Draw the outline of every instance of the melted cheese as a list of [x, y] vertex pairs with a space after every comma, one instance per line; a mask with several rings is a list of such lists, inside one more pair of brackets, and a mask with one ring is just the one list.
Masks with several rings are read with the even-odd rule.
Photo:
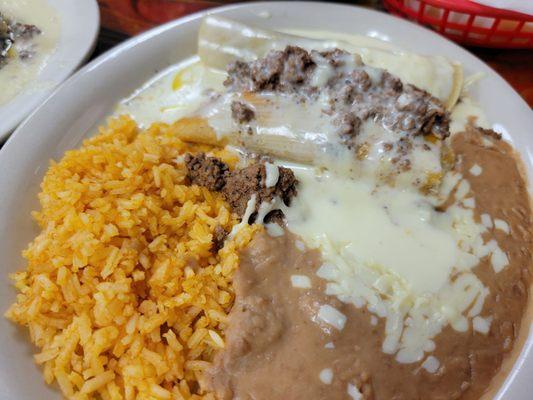
[[334, 244], [341, 244], [343, 252], [351, 255], [365, 264], [382, 266], [408, 283], [411, 289], [418, 293], [437, 290], [446, 282], [456, 256], [455, 242], [450, 235], [431, 223], [436, 214], [432, 209], [432, 205], [421, 200], [420, 196], [414, 191], [397, 191], [388, 187], [383, 187], [377, 190], [372, 182], [364, 180], [353, 181], [330, 174], [316, 176], [313, 169], [300, 169], [295, 173], [300, 183], [298, 196], [294, 200], [292, 206], [285, 211], [289, 228], [303, 237], [309, 237], [311, 232], [324, 234], [318, 240], [327, 240]]
[[115, 111], [115, 115], [124, 114], [130, 114], [141, 127], [146, 127], [155, 122], [171, 123], [181, 118], [192, 114], [205, 103], [211, 93], [218, 92], [223, 89], [224, 73], [205, 67], [199, 60], [198, 56], [193, 56], [157, 75], [130, 96], [119, 103]]
[[265, 181], [265, 185], [267, 188], [274, 187], [277, 183], [279, 179], [279, 168], [275, 165], [271, 163], [267, 162], [265, 164], [266, 177]]
[[243, 215], [242, 218], [241, 222], [233, 227], [229, 235], [228, 234], [229, 238], [233, 238], [244, 226], [248, 224], [248, 221], [253, 213], [255, 211], [257, 202], [256, 198], [256, 194], [253, 194], [247, 203], [247, 206]]
[[480, 106], [467, 95], [463, 95], [460, 101], [456, 104], [451, 113], [450, 131], [452, 134], [463, 131], [470, 121], [475, 121], [476, 125], [485, 128], [490, 128], [490, 124], [488, 122], [484, 112]]
[[289, 229], [303, 238], [309, 247], [320, 248], [326, 263], [317, 271], [317, 275], [328, 282], [326, 292], [344, 302], [367, 308], [374, 315], [385, 319], [385, 338], [382, 351], [395, 355], [398, 362], [407, 363], [419, 361], [436, 347], [432, 339], [449, 323], [456, 331], [467, 331], [470, 320], [480, 313], [488, 290], [471, 270], [478, 264], [481, 258], [491, 254], [494, 269], [500, 271], [505, 265], [504, 254], [494, 240], [484, 244], [482, 235], [488, 228], [475, 222], [473, 210], [462, 205], [461, 200], [469, 193], [470, 185], [460, 177], [447, 177], [448, 192], [460, 193], [459, 199], [445, 212], [434, 212], [434, 206], [441, 201], [423, 196], [418, 191], [378, 186], [370, 179], [353, 180], [330, 173], [321, 173], [306, 167], [291, 165], [300, 183], [297, 196], [290, 207], [283, 208]]

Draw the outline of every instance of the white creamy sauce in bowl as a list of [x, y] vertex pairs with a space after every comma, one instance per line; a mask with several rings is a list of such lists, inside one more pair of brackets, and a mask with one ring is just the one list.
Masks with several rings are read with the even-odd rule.
[[[5, 65], [0, 68], [0, 105], [6, 103], [31, 85], [31, 84], [47, 64], [57, 45], [60, 32], [60, 25], [59, 18], [55, 10], [50, 6], [46, 0], [0, 0], [0, 13], [17, 23], [34, 25], [42, 32], [33, 37], [29, 43], [29, 48], [32, 52], [32, 57], [25, 59], [21, 59], [17, 56], [9, 57]], [[17, 50], [17, 42], [15, 41], [14, 49]]]

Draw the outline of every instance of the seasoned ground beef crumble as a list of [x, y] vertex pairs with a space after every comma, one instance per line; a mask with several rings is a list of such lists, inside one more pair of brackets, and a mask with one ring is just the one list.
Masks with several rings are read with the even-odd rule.
[[[222, 192], [234, 212], [242, 217], [247, 207], [248, 200], [255, 194], [256, 198], [256, 212], [262, 202], [269, 202], [278, 196], [285, 205], [289, 206], [292, 198], [297, 194], [297, 181], [292, 170], [279, 166], [279, 177], [277, 183], [271, 187], [266, 187], [266, 171], [264, 163], [258, 162], [242, 168], [231, 171], [225, 163], [214, 157], [209, 157], [201, 153], [196, 155], [186, 154], [185, 161], [187, 169], [187, 176], [191, 183], [208, 188], [209, 190]], [[280, 214], [274, 210], [267, 220], [272, 219], [279, 219]]]

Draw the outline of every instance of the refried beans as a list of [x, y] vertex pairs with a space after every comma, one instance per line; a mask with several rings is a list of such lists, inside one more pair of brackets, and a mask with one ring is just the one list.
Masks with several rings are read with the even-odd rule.
[[[207, 375], [208, 386], [222, 399], [286, 400], [306, 399], [424, 400], [479, 399], [499, 370], [503, 359], [513, 348], [527, 303], [531, 277], [531, 213], [527, 189], [511, 146], [482, 130], [470, 127], [466, 131], [451, 138], [451, 144], [456, 156], [455, 170], [468, 178], [476, 204], [475, 213], [479, 222], [483, 213], [507, 222], [510, 234], [494, 227], [486, 231], [484, 239], [496, 239], [509, 258], [509, 265], [496, 276], [486, 256], [473, 271], [490, 291], [485, 300], [483, 314], [493, 317], [487, 335], [476, 331], [459, 332], [447, 326], [435, 339], [436, 349], [430, 354], [440, 361], [438, 369], [431, 374], [421, 363], [403, 364], [383, 352], [384, 322], [372, 315], [364, 308], [357, 308], [324, 293], [325, 282], [315, 275], [322, 262], [319, 251], [306, 249], [293, 234], [287, 231], [282, 236], [272, 237], [264, 232], [257, 234], [250, 246], [242, 253], [240, 267], [234, 278], [236, 301], [230, 315], [226, 336], [226, 348], [218, 354]], [[346, 316], [345, 326], [341, 331], [313, 320], [318, 308], [324, 304], [332, 306]], [[305, 288], [292, 287], [291, 278], [296, 275], [309, 277], [310, 287]], [[475, 166], [482, 172], [478, 174], [468, 173]]]

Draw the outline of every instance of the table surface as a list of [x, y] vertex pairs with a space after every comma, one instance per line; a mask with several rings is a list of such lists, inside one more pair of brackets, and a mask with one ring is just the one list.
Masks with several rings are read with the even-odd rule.
[[[93, 58], [131, 36], [160, 24], [181, 16], [207, 8], [231, 2], [222, 0], [98, 0], [101, 12], [102, 27]], [[529, 105], [533, 108], [533, 50], [509, 50], [499, 49], [469, 48], [467, 49], [484, 61], [497, 71], [519, 92]], [[380, 0], [343, 1], [380, 10], [384, 10]]]

